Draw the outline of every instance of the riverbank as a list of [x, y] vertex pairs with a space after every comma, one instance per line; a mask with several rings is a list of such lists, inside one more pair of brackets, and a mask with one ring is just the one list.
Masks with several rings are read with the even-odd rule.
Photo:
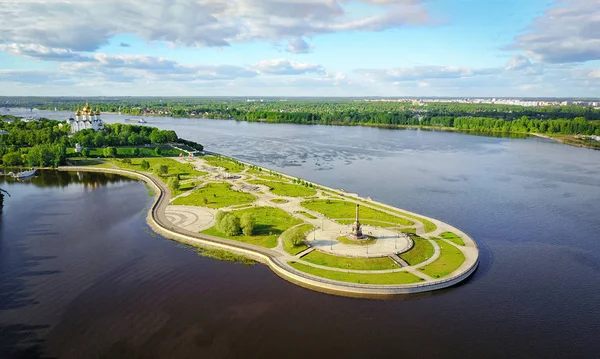
[[[229, 251], [252, 259], [267, 265], [279, 276], [293, 283], [309, 288], [329, 293], [351, 296], [368, 297], [383, 297], [393, 295], [423, 292], [449, 287], [464, 280], [475, 271], [478, 263], [478, 250], [474, 241], [462, 231], [436, 220], [406, 211], [402, 211], [403, 214], [435, 223], [439, 226], [436, 235], [450, 229], [459, 235], [468, 243], [463, 251], [468, 249], [465, 262], [450, 274], [439, 278], [432, 278], [411, 267], [395, 269], [390, 274], [380, 273], [388, 276], [392, 273], [417, 275], [418, 283], [392, 284], [368, 284], [345, 282], [301, 271], [298, 262], [307, 263], [297, 256], [291, 256], [278, 248], [267, 248], [251, 244], [226, 239], [186, 229], [172, 223], [166, 213], [172, 196], [171, 191], [164, 183], [153, 174], [132, 170], [96, 167], [61, 167], [60, 170], [73, 171], [86, 171], [114, 173], [136, 178], [146, 182], [155, 191], [155, 201], [148, 214], [147, 220], [154, 231], [168, 238], [192, 245]], [[400, 210], [389, 206], [323, 186], [318, 187], [337, 196], [345, 197], [351, 202], [375, 207], [389, 213]], [[420, 264], [423, 269], [440, 258], [439, 245], [433, 240], [429, 240], [436, 249], [434, 255], [427, 261]], [[330, 268], [326, 268], [325, 274], [334, 273], [338, 276], [343, 272]], [[356, 274], [376, 279], [376, 274]], [[423, 235], [425, 230], [422, 225], [416, 230]], [[439, 243], [444, 247], [446, 243]], [[269, 170], [264, 169], [265, 174]]]

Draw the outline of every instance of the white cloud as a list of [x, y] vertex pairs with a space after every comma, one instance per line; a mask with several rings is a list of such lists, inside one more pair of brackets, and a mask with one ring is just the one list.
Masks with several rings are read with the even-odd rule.
[[600, 59], [600, 0], [558, 0], [555, 7], [550, 9], [542, 16], [536, 19], [530, 27], [527, 33], [518, 37], [510, 48], [523, 50], [542, 61], [548, 63], [560, 63], [583, 62]]
[[313, 46], [309, 45], [303, 38], [299, 37], [289, 40], [288, 45], [286, 49], [287, 52], [294, 53], [308, 53], [312, 51]]
[[320, 65], [313, 64], [302, 62], [292, 61], [285, 59], [275, 59], [271, 60], [262, 60], [252, 67], [262, 74], [289, 75], [297, 75], [310, 73], [325, 74], [326, 72], [325, 68]]
[[420, 25], [428, 22], [427, 14], [420, 1], [367, 1], [382, 7], [377, 15], [356, 18], [346, 14], [345, 1], [333, 0], [174, 0], [148, 0], [142, 1], [106, 0], [101, 1], [91, 0], [5, 0], [0, 7], [0, 43], [35, 44], [51, 48], [70, 49], [76, 51], [93, 51], [105, 44], [114, 36], [121, 34], [133, 34], [147, 41], [162, 41], [174, 44], [193, 47], [208, 46], [227, 46], [235, 42], [260, 41], [279, 42], [285, 40], [292, 41], [290, 50], [296, 49], [300, 38], [341, 31], [374, 31], [411, 25]]

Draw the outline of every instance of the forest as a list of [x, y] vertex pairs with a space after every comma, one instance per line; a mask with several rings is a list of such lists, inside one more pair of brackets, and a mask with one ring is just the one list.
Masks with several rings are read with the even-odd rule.
[[124, 124], [105, 124], [105, 129], [98, 132], [91, 130], [82, 130], [69, 137], [70, 127], [63, 121], [41, 119], [37, 121], [25, 121], [15, 116], [0, 116], [0, 156], [3, 166], [19, 166], [24, 165], [46, 167], [56, 167], [64, 164], [67, 156], [67, 148], [72, 148], [78, 143], [85, 148], [93, 148], [156, 145], [163, 145], [169, 143], [183, 143], [197, 150], [203, 151], [202, 145], [186, 140], [180, 139], [174, 131], [162, 130], [153, 127]]
[[[508, 105], [449, 103], [438, 102], [430, 103], [422, 103], [407, 101], [371, 101], [356, 99], [289, 99], [277, 98], [255, 99], [227, 98], [170, 98], [137, 97], [133, 98], [102, 98], [93, 100], [100, 111], [145, 116], [159, 115], [177, 117], [200, 117], [218, 119], [229, 119], [259, 122], [307, 124], [382, 126], [399, 127], [428, 127], [497, 132], [516, 132], [523, 133], [600, 135], [600, 110], [577, 105], [563, 106], [528, 107]], [[57, 109], [74, 111], [84, 103], [83, 99], [75, 98], [7, 98], [9, 105], [42, 109]]]

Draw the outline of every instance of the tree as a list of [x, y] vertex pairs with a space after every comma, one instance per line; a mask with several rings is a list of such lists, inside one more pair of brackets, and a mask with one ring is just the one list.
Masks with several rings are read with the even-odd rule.
[[140, 153], [139, 147], [138, 149], [137, 147], [133, 149], [132, 154], [133, 156], [137, 157], [141, 154]]
[[178, 178], [176, 177], [178, 176], [174, 176], [174, 177], [169, 178], [168, 183], [169, 187], [174, 190], [178, 190], [180, 186], [180, 183]]
[[155, 172], [162, 176], [168, 174], [168, 166], [163, 164], [162, 164], [155, 166], [154, 169]]
[[11, 152], [4, 154], [2, 157], [3, 165], [6, 166], [12, 167], [14, 166], [18, 166], [22, 165], [22, 161], [21, 154], [18, 152]]
[[86, 147], [81, 150], [81, 153], [84, 158], [85, 157], [89, 157], [90, 155], [90, 149]]
[[155, 153], [155, 155], [160, 156], [161, 154], [161, 152], [160, 147], [156, 147], [154, 151]]
[[140, 164], [140, 168], [142, 168], [144, 170], [148, 170], [150, 167], [150, 165], [148, 161], [146, 160], [142, 160]]
[[225, 212], [217, 223], [216, 225], [218, 230], [226, 235], [231, 236], [236, 236], [241, 233], [240, 222], [239, 218], [230, 212]]
[[250, 213], [246, 212], [241, 216], [240, 220], [240, 224], [242, 231], [245, 236], [251, 236], [253, 233], [255, 225], [255, 217]]
[[117, 151], [115, 147], [106, 147], [103, 151], [103, 153], [105, 157], [109, 157], [113, 158], [117, 156]]

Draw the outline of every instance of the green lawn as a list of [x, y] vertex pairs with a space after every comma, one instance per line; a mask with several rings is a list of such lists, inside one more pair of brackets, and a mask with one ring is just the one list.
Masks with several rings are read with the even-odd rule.
[[288, 230], [282, 235], [284, 250], [291, 255], [296, 255], [301, 252], [309, 248], [309, 246], [304, 243], [298, 246], [293, 246], [286, 238], [292, 236], [299, 232], [304, 235], [311, 230], [314, 229], [314, 226], [309, 224], [304, 224], [299, 226], [298, 226]]
[[416, 234], [416, 229], [414, 228], [404, 228], [400, 230], [402, 233], [409, 234]]
[[278, 198], [270, 200], [270, 202], [278, 204], [282, 204], [287, 203], [290, 201], [283, 199], [276, 199]]
[[350, 273], [320, 269], [296, 262], [288, 262], [292, 267], [300, 271], [320, 277], [338, 281], [365, 284], [376, 284], [380, 285], [391, 284], [406, 284], [417, 283], [424, 280], [410, 273], [404, 271], [400, 272], [377, 274]]
[[231, 189], [231, 184], [225, 183], [208, 183], [203, 187], [193, 192], [189, 195], [175, 199], [171, 204], [178, 205], [184, 205], [199, 206], [211, 208], [218, 208], [251, 203], [257, 199], [254, 195], [243, 192], [235, 191]]
[[369, 202], [361, 201], [362, 202], [372, 206], [390, 211], [399, 214], [399, 215], [413, 219], [423, 223], [424, 227], [424, 231], [425, 233], [429, 233], [435, 231], [438, 227], [432, 222], [420, 217], [400, 211], [391, 209], [374, 203]]
[[[190, 164], [185, 164], [169, 158], [162, 158], [131, 158], [131, 164], [123, 163], [122, 160], [116, 159], [111, 159], [110, 161], [119, 167], [134, 170], [145, 172], [151, 172], [154, 167], [160, 165], [166, 165], [168, 168], [168, 175], [179, 175], [185, 178], [185, 176], [202, 176], [207, 173], [198, 171]], [[140, 167], [142, 160], [148, 161], [150, 167], [147, 171]]]
[[249, 183], [260, 185], [263, 185], [269, 187], [272, 193], [280, 196], [295, 197], [302, 197], [311, 196], [317, 194], [315, 189], [295, 184], [270, 181], [254, 180]]
[[300, 211], [297, 213], [299, 213], [308, 218], [312, 219], [316, 219], [318, 218], [313, 215], [304, 211]]
[[395, 262], [388, 257], [372, 258], [360, 258], [337, 256], [314, 250], [310, 253], [302, 257], [301, 259], [308, 262], [319, 265], [338, 268], [356, 270], [375, 270], [398, 269], [400, 268]]
[[179, 188], [178, 190], [173, 192], [173, 196], [176, 196], [183, 193], [193, 189], [194, 188], [202, 183], [202, 182], [193, 181], [189, 181], [185, 183], [181, 183]]
[[[160, 148], [160, 155], [155, 154], [155, 149], [157, 146], [147, 147], [121, 147], [115, 146], [117, 150], [117, 156], [122, 157], [133, 157], [133, 152], [135, 148], [139, 150], [140, 155], [135, 157], [177, 157], [182, 152], [169, 146], [158, 146]], [[90, 148], [90, 157], [96, 158], [97, 157], [104, 157], [104, 148]], [[73, 148], [67, 148], [67, 156], [73, 155], [75, 152]]]
[[411, 236], [414, 242], [414, 246], [408, 251], [399, 255], [402, 259], [406, 261], [409, 265], [413, 266], [421, 263], [432, 257], [434, 253], [434, 248], [432, 244], [426, 239], [421, 237], [415, 236]]
[[113, 168], [110, 163], [107, 163], [101, 160], [90, 159], [82, 158], [69, 158], [67, 161], [73, 166], [99, 167], [102, 168]]
[[454, 243], [461, 246], [465, 246], [463, 239], [454, 233], [452, 232], [444, 232], [440, 234], [440, 238], [441, 237]]
[[248, 209], [233, 211], [239, 218], [245, 213], [251, 213], [254, 217], [256, 221], [253, 236], [228, 236], [222, 233], [213, 227], [201, 232], [202, 233], [228, 239], [270, 248], [276, 247], [278, 238], [284, 231], [303, 222], [291, 216], [284, 211], [280, 209], [272, 207], [254, 207]]
[[341, 236], [337, 237], [337, 240], [342, 243], [352, 245], [358, 245], [362, 246], [374, 244], [377, 240], [376, 238], [372, 237], [369, 238], [371, 239], [357, 240], [352, 240], [344, 236]]
[[[347, 201], [331, 200], [318, 200], [309, 200], [301, 203], [302, 206], [309, 209], [323, 214], [330, 219], [342, 218], [346, 219], [355, 217], [356, 209], [356, 205]], [[398, 217], [370, 208], [361, 205], [360, 212], [360, 220], [377, 220], [394, 223], [405, 226], [415, 225], [414, 223], [406, 219]]]
[[224, 168], [227, 172], [232, 173], [238, 173], [242, 172], [245, 168], [243, 164], [236, 162], [230, 160], [224, 157], [210, 156], [205, 156], [201, 158], [209, 165]]
[[441, 252], [439, 257], [433, 262], [419, 269], [423, 271], [426, 274], [434, 278], [440, 278], [446, 276], [460, 267], [465, 260], [464, 254], [456, 247], [444, 241], [438, 241], [435, 242], [440, 246]]

